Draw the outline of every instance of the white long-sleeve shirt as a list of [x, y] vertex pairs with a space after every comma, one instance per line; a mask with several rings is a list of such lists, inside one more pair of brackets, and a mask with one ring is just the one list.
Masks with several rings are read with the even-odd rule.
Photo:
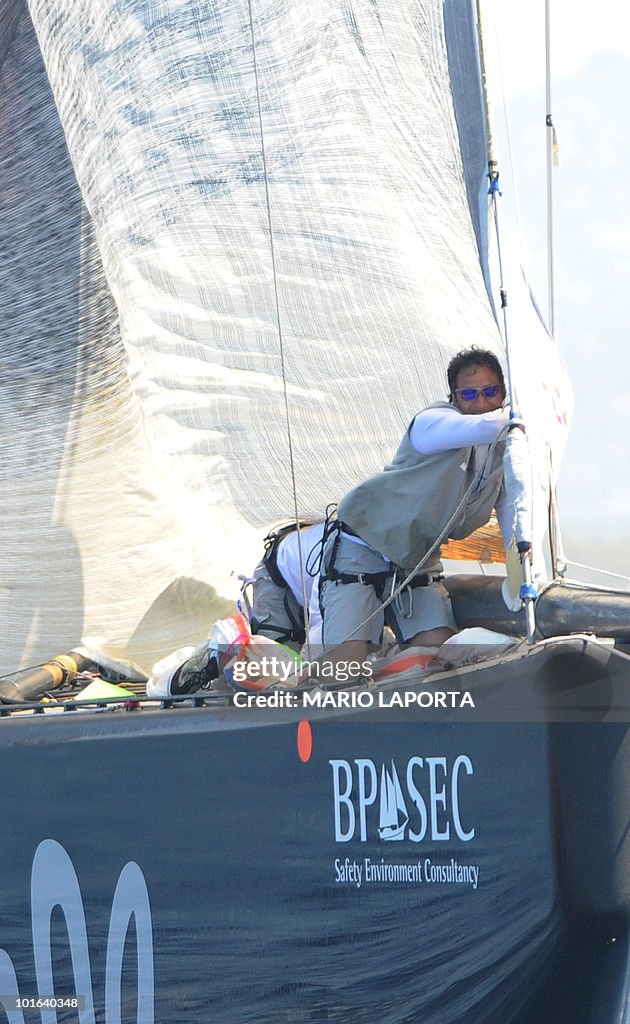
[[509, 409], [503, 408], [481, 414], [462, 414], [456, 407], [445, 407], [427, 408], [416, 415], [410, 428], [410, 439], [413, 446], [420, 454], [430, 454], [453, 449], [492, 444], [509, 423]]
[[[322, 622], [319, 604], [319, 573], [314, 577], [308, 574], [306, 568], [309, 563], [309, 556], [321, 542], [325, 524], [319, 523], [299, 530], [299, 540], [302, 556], [302, 566], [304, 570], [304, 587], [308, 604], [310, 643], [322, 644]], [[277, 567], [298, 603], [302, 605], [304, 600], [302, 578], [300, 567], [300, 551], [298, 547], [298, 531], [296, 530], [288, 534], [279, 544], [276, 557]]]
[[[410, 427], [410, 440], [415, 450], [426, 455], [459, 448], [475, 447], [478, 465], [482, 464], [490, 446], [509, 423], [509, 408], [503, 408], [480, 414], [462, 414], [456, 407], [444, 407], [426, 409], [417, 414]], [[514, 524], [514, 512], [503, 490], [497, 501], [495, 509], [506, 548], [512, 539]], [[482, 476], [479, 487], [483, 487], [484, 481]]]

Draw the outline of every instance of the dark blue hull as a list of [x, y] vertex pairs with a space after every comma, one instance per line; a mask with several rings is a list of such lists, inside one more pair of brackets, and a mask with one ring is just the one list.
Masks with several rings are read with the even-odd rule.
[[[579, 1021], [602, 1024], [622, 1019], [626, 965], [628, 727], [623, 722], [467, 721], [459, 714], [313, 713], [311, 754], [297, 743], [299, 716], [186, 706], [167, 709], [5, 717], [0, 723], [0, 763], [4, 778], [0, 939], [3, 994], [55, 995], [86, 997], [84, 1021], [235, 1022], [317, 1021], [440, 1022]], [[477, 692], [529, 687], [532, 707], [540, 700], [540, 681], [526, 661], [519, 671], [490, 667]], [[379, 839], [388, 789], [395, 778], [401, 795], [399, 839]], [[627, 678], [624, 658], [604, 683]], [[66, 1008], [56, 1019], [77, 1020], [77, 1011]], [[579, 991], [572, 1017], [561, 1016]]]

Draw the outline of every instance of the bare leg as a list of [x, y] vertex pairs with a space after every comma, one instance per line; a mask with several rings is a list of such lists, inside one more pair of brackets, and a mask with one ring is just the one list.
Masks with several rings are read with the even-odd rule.
[[414, 646], [432, 646], [439, 647], [443, 643], [451, 636], [455, 635], [455, 631], [449, 627], [445, 626], [419, 632], [409, 641], [400, 645], [401, 647]]

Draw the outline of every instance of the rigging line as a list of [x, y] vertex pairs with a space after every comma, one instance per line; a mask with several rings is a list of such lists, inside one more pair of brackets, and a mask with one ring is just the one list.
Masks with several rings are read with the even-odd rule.
[[505, 438], [507, 431], [506, 427], [498, 436], [490, 446], [479, 468], [475, 470], [474, 476], [462, 496], [458, 505], [429, 549], [416, 565], [395, 588], [386, 600], [373, 612], [354, 628], [353, 632], [357, 632], [379, 615], [383, 614], [385, 608], [395, 601], [408, 585], [413, 578], [439, 549], [451, 528], [458, 518], [470, 495], [481, 480], [486, 467], [494, 450], [499, 442]]
[[549, 449], [549, 477], [548, 481], [549, 495], [548, 517], [549, 521], [548, 528], [551, 563], [554, 576], [564, 577], [567, 569], [567, 560], [564, 550], [560, 526], [556, 487], [554, 482], [553, 451]]
[[499, 290], [503, 322], [503, 337], [505, 348], [508, 394], [511, 416], [515, 415], [514, 395], [511, 362], [507, 312], [508, 300], [504, 277], [503, 260], [497, 196], [499, 192], [498, 185], [498, 171], [496, 161], [494, 163], [494, 170], [491, 170], [491, 164], [489, 159], [488, 166], [488, 176], [490, 180], [490, 186], [489, 193], [491, 198], [492, 214], [495, 231], [499, 277]]
[[[501, 303], [503, 315], [503, 336], [505, 351], [510, 413], [510, 418], [516, 417], [511, 359], [511, 348], [508, 329], [507, 306], [507, 294], [504, 282], [503, 262], [497, 198], [501, 193], [499, 189], [499, 169], [495, 151], [490, 99], [489, 95], [482, 8], [481, 0], [476, 0], [478, 42], [481, 88], [486, 118], [489, 191], [495, 227]], [[532, 584], [531, 571], [531, 541], [527, 546], [519, 547], [523, 584], [521, 588], [521, 595], [524, 599], [528, 642], [533, 644], [535, 632], [535, 619], [533, 605], [536, 591]]]
[[[494, 144], [489, 123], [488, 154], [488, 172], [496, 232], [502, 305], [504, 320], [504, 336], [511, 406], [513, 410], [512, 393], [512, 376], [510, 366], [510, 348], [508, 341], [506, 305], [507, 297], [503, 284], [498, 207], [496, 196], [498, 190], [498, 165], [492, 151]], [[523, 268], [525, 249], [515, 163], [500, 52], [500, 47], [495, 25], [496, 56], [503, 106], [503, 111], [516, 213], [520, 250], [521, 267]], [[562, 545], [555, 487], [550, 476], [548, 513], [550, 522], [549, 541], [554, 575], [564, 575]], [[485, 62], [481, 5], [481, 0], [477, 0], [477, 20], [483, 96], [486, 108], [486, 121], [491, 122]], [[548, 223], [552, 224], [551, 163], [556, 161], [557, 143], [554, 129], [549, 112], [546, 117], [548, 128], [548, 177], [549, 183], [547, 191]], [[552, 229], [547, 241], [550, 285], [550, 325], [546, 327], [553, 341], [554, 337], [553, 266], [553, 235]], [[546, 0], [547, 111], [550, 111], [549, 4], [551, 0]], [[551, 528], [553, 522], [553, 534]]]
[[[511, 346], [509, 342], [507, 310], [507, 294], [503, 280], [503, 266], [497, 201], [498, 185], [498, 171], [494, 165], [494, 179], [491, 173], [491, 165], [489, 160], [490, 193], [493, 207], [499, 269], [501, 303], [503, 314], [504, 335], [508, 390], [509, 394], [510, 418], [515, 417], [514, 395], [511, 365]], [[531, 565], [533, 533], [532, 524], [532, 511], [530, 506], [530, 546], [519, 550], [523, 584], [521, 590], [521, 595], [524, 599], [524, 608], [527, 625], [527, 639], [530, 644], [534, 643], [536, 624], [533, 603], [536, 596], [536, 590], [532, 584]]]
[[283, 391], [292, 494], [295, 520], [298, 525], [297, 538], [298, 554], [307, 645], [310, 641], [310, 629], [304, 560], [301, 541], [294, 454], [287, 384], [284, 342], [280, 309], [278, 282], [269, 186], [264, 127], [258, 70], [252, 0], [248, 0], [248, 7], [257, 105], [261, 143], [261, 152], [271, 256], [275, 309], [276, 313]]
[[[549, 329], [551, 338], [555, 340], [555, 264], [553, 181], [553, 165], [558, 163], [558, 150], [556, 133], [551, 111], [551, 37], [550, 0], [545, 0], [545, 93], [546, 113], [545, 117], [546, 133], [546, 195], [547, 247], [548, 305]], [[550, 521], [549, 534], [553, 573], [562, 577], [566, 570], [566, 559], [563, 551], [556, 489], [552, 476], [550, 480], [549, 503], [549, 517]]]
[[496, 235], [500, 298], [503, 317], [503, 338], [505, 349], [509, 402], [512, 415], [514, 415], [514, 404], [512, 378], [510, 363], [510, 346], [508, 342], [507, 309], [507, 294], [504, 283], [504, 274], [497, 199], [497, 195], [501, 194], [499, 190], [499, 165], [495, 150], [492, 112], [488, 81], [481, 0], [476, 0], [477, 29], [480, 79], [487, 134], [487, 174], [489, 181], [489, 192]]
[[495, 33], [495, 48], [497, 68], [503, 118], [503, 123], [507, 147], [508, 159], [511, 180], [519, 243], [519, 252], [521, 264], [526, 264], [526, 247], [523, 228], [523, 222], [517, 176], [517, 172], [511, 124], [501, 56], [501, 50], [496, 21], [494, 25]]
[[545, 55], [546, 71], [545, 75], [546, 85], [546, 180], [547, 202], [547, 247], [548, 279], [548, 309], [550, 333], [555, 338], [555, 302], [554, 279], [554, 239], [553, 216], [553, 190], [552, 171], [553, 163], [557, 161], [557, 144], [551, 109], [551, 43], [550, 20], [550, 0], [545, 0]]
[[487, 175], [489, 182], [489, 193], [493, 220], [495, 228], [499, 277], [499, 288], [503, 318], [503, 337], [505, 349], [509, 402], [512, 416], [514, 412], [512, 377], [510, 365], [510, 347], [508, 343], [507, 308], [507, 293], [505, 288], [501, 240], [497, 199], [499, 193], [499, 165], [495, 150], [488, 81], [482, 20], [481, 2], [477, 0], [477, 25], [481, 88], [486, 120], [487, 146]]
[[[517, 176], [517, 172], [501, 56], [501, 48], [495, 21], [495, 35], [496, 59], [503, 110], [503, 120], [506, 138], [519, 242], [521, 268], [525, 275], [526, 252]], [[564, 576], [566, 569], [566, 559], [563, 551], [556, 490], [553, 478], [552, 466], [550, 465], [548, 518], [549, 522], [548, 538], [553, 575]], [[546, 116], [547, 130], [547, 175], [548, 179], [547, 198], [547, 212], [548, 224], [552, 224], [553, 204], [551, 174], [552, 163], [557, 164], [557, 142], [555, 129], [549, 112]], [[554, 341], [554, 321], [553, 226], [547, 240], [550, 292], [551, 296], [548, 314], [550, 323], [543, 325]], [[546, 0], [546, 16], [547, 20], [546, 39], [547, 88], [546, 109], [550, 111], [551, 106], [550, 87], [550, 44], [549, 21], [549, 0]], [[531, 300], [535, 305], [530, 285], [526, 278]], [[550, 464], [552, 460], [552, 454], [550, 450]], [[543, 323], [543, 317], [538, 314]]]
[[583, 564], [567, 557], [566, 561], [570, 565], [583, 569], [614, 578], [626, 581], [630, 581], [630, 574], [624, 575], [607, 570]]

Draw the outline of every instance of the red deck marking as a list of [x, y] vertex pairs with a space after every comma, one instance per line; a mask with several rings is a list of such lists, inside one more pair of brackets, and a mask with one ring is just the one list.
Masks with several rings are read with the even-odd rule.
[[297, 732], [297, 747], [300, 760], [305, 763], [310, 759], [312, 751], [312, 733], [310, 723], [305, 720], [299, 721]]

